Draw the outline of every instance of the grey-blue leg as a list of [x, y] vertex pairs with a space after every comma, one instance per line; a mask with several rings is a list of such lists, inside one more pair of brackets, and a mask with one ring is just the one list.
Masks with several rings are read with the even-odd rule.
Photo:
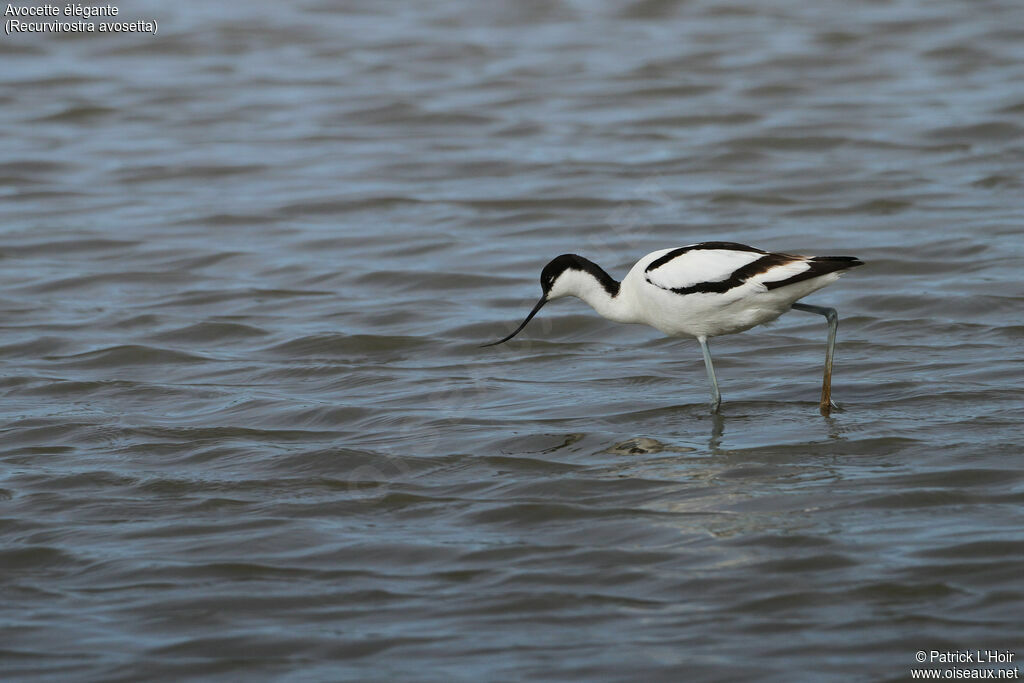
[[717, 413], [719, 409], [721, 401], [721, 397], [706, 337], [697, 337], [701, 347], [706, 368], [711, 387], [712, 400], [711, 405], [712, 412]]
[[838, 316], [835, 309], [800, 303], [793, 303], [792, 309], [819, 314], [826, 317], [829, 327], [825, 365], [820, 407], [820, 411], [823, 416], [828, 416], [833, 407], [839, 408], [831, 399], [831, 379], [834, 353], [838, 324]]

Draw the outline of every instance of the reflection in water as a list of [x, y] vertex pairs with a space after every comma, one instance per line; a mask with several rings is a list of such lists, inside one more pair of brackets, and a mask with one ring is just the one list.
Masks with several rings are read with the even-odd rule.
[[717, 455], [721, 454], [720, 451], [722, 438], [724, 434], [725, 422], [725, 418], [721, 413], [717, 412], [711, 415], [712, 428], [708, 446], [710, 452]]

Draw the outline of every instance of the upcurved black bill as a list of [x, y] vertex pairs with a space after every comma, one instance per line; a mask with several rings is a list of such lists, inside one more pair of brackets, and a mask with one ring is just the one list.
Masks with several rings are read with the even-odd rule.
[[547, 301], [547, 297], [543, 296], [542, 297], [518, 328], [506, 337], [498, 341], [486, 344], [480, 346], [480, 348], [497, 345], [506, 342], [518, 334], [530, 321], [544, 305]]

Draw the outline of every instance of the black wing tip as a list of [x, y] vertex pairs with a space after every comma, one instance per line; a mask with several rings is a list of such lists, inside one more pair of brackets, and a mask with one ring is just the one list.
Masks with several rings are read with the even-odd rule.
[[859, 258], [848, 256], [825, 256], [823, 257], [812, 257], [806, 261], [810, 267], [805, 271], [789, 278], [778, 281], [764, 282], [766, 289], [771, 290], [837, 272], [865, 264]]
[[818, 256], [810, 259], [815, 262], [833, 262], [841, 265], [842, 268], [847, 268], [861, 266], [865, 264], [858, 257], [848, 256]]
[[858, 266], [865, 265], [859, 258], [850, 256], [820, 256], [809, 259], [808, 264], [811, 268], [805, 273], [811, 277], [841, 271]]

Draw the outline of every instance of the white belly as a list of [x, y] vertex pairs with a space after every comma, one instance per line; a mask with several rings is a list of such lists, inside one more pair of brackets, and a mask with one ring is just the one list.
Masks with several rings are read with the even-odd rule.
[[723, 293], [690, 294], [682, 295], [653, 285], [631, 272], [623, 282], [623, 294], [631, 297], [637, 314], [636, 321], [647, 324], [670, 336], [710, 337], [737, 333], [771, 321], [790, 310], [792, 303], [838, 279], [838, 273], [832, 273], [769, 291], [756, 283], [746, 283]]

